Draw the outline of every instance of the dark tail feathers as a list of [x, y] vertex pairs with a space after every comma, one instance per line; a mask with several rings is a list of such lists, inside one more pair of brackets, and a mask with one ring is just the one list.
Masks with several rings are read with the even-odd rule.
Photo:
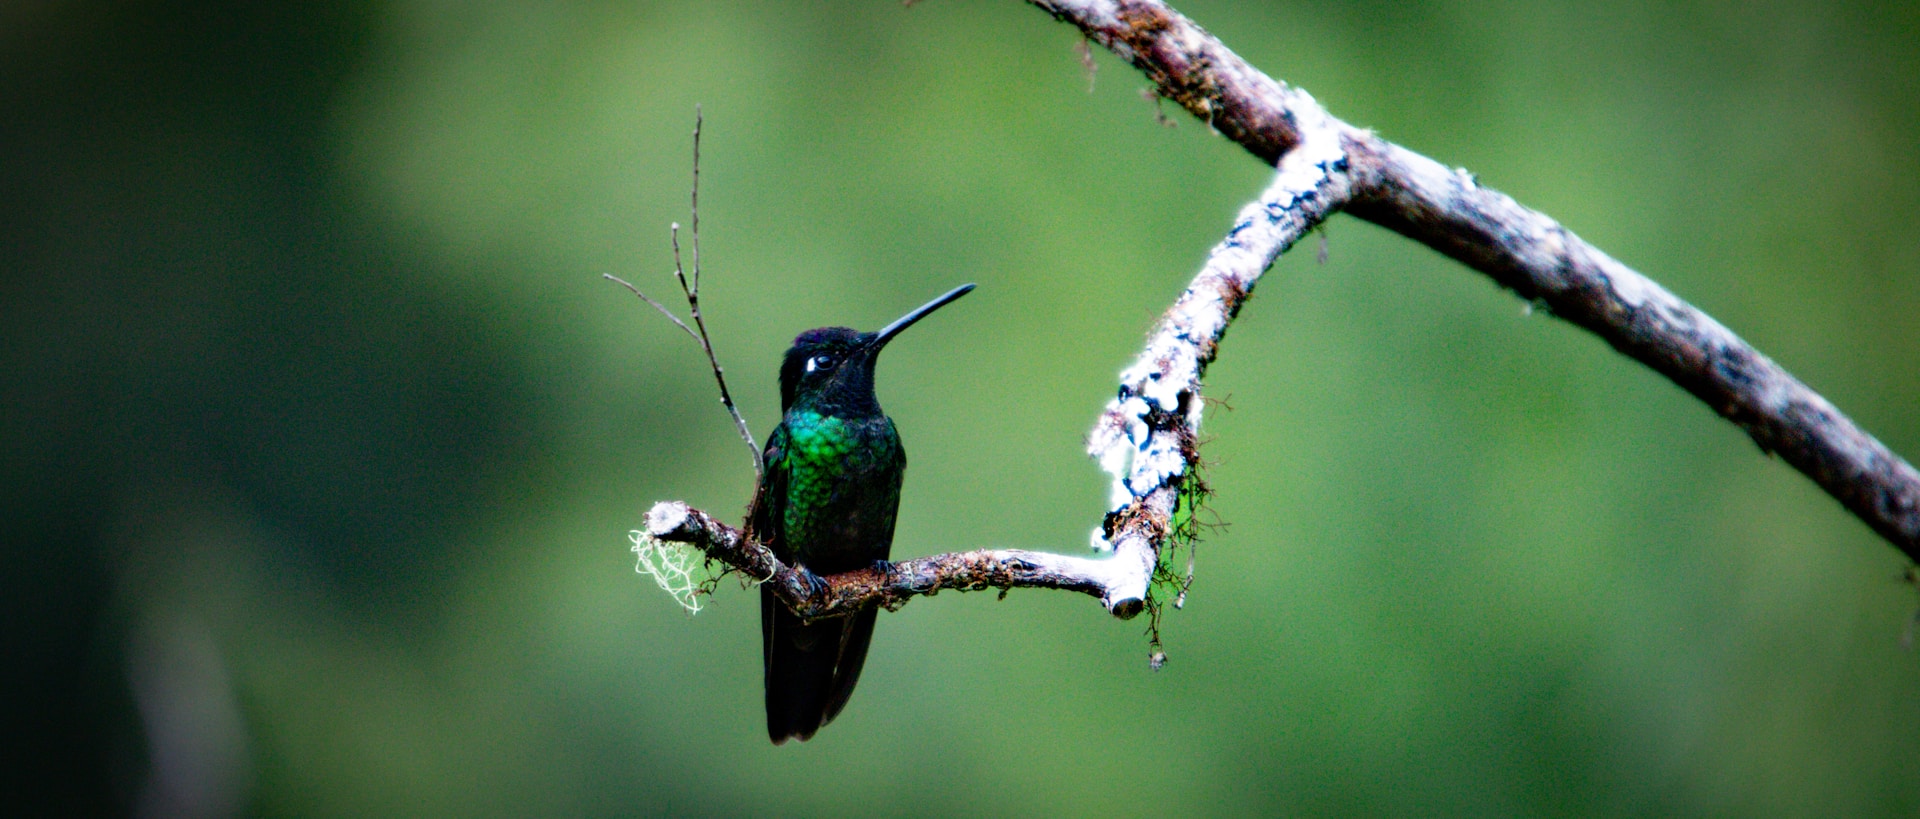
[[878, 610], [870, 607], [848, 617], [825, 619], [806, 625], [766, 588], [762, 588], [763, 656], [766, 707], [769, 736], [776, 745], [792, 738], [807, 740], [820, 728], [832, 720], [846, 704], [858, 679], [871, 638]]

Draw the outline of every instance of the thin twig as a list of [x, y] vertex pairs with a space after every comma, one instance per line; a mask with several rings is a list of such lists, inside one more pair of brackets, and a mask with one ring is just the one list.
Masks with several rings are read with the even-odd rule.
[[690, 303], [697, 298], [697, 288], [690, 286], [684, 272], [681, 259], [681, 248], [678, 236], [680, 226], [678, 222], [670, 223], [670, 246], [674, 263], [673, 272], [682, 290], [684, 296]]
[[700, 274], [698, 201], [700, 145], [703, 117], [700, 106], [696, 105], [696, 121], [693, 133], [693, 180], [691, 198], [691, 220], [692, 276], [690, 280], [682, 264], [678, 222], [670, 224], [670, 243], [674, 264], [673, 273], [688, 303], [693, 325], [692, 329], [662, 304], [648, 296], [631, 284], [610, 274], [602, 274], [606, 278], [622, 285], [666, 316], [698, 343], [708, 360], [719, 390], [720, 400], [734, 422], [738, 434], [748, 448], [757, 480], [764, 472], [763, 454], [752, 436], [749, 426], [733, 401], [715, 352], [699, 306], [699, 290]]
[[757, 480], [764, 472], [763, 454], [754, 440], [749, 427], [732, 399], [724, 377], [723, 369], [717, 360], [699, 304], [700, 262], [698, 201], [700, 152], [703, 118], [700, 106], [696, 105], [696, 122], [693, 134], [693, 180], [691, 196], [691, 244], [693, 268], [691, 285], [681, 267], [677, 224], [673, 225], [670, 234], [675, 263], [675, 273], [685, 292], [694, 324], [698, 330], [698, 338], [711, 366], [720, 394], [721, 401], [735, 422], [737, 431], [749, 449]]
[[697, 321], [698, 318], [697, 297], [700, 281], [701, 266], [700, 259], [698, 201], [700, 166], [700, 152], [703, 123], [703, 113], [700, 105], [696, 103], [696, 120], [692, 142], [693, 148], [692, 181], [690, 199], [690, 214], [692, 261], [692, 287], [688, 294]]
[[603, 278], [619, 284], [656, 309], [667, 318], [691, 337], [698, 341], [698, 336], [693, 329], [686, 324], [661, 303], [648, 296], [627, 281], [611, 274], [603, 274]]

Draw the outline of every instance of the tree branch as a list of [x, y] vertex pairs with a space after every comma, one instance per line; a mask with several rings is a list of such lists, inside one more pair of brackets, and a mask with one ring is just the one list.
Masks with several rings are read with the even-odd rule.
[[935, 594], [944, 589], [972, 591], [990, 588], [1044, 588], [1077, 591], [1104, 599], [1110, 589], [1126, 587], [1128, 580], [1115, 561], [1018, 550], [980, 550], [939, 555], [890, 563], [885, 570], [868, 568], [823, 578], [800, 566], [787, 566], [761, 544], [747, 539], [743, 532], [681, 502], [659, 502], [648, 513], [645, 534], [658, 540], [697, 546], [710, 558], [749, 575], [771, 588], [799, 616], [809, 619], [842, 615], [876, 604], [896, 609], [914, 596]]
[[1331, 117], [1311, 97], [1252, 68], [1196, 24], [1156, 0], [1030, 0], [1035, 5], [1072, 24], [1150, 77], [1159, 91], [1267, 163], [1279, 160], [1304, 142], [1335, 136], [1342, 145], [1352, 197], [1345, 210], [1438, 250], [1592, 333], [1690, 392], [1747, 432], [1764, 451], [1775, 453], [1808, 476], [1911, 559], [1920, 560], [1920, 473], [1804, 384], [1706, 314], [1582, 240], [1550, 218], [1476, 182], [1474, 178]]
[[1102, 560], [1009, 549], [950, 553], [826, 577], [783, 563], [739, 531], [679, 502], [659, 502], [648, 512], [646, 536], [696, 547], [711, 559], [761, 580], [801, 617], [833, 616], [876, 604], [892, 608], [943, 589], [1054, 588], [1096, 595], [1115, 616], [1130, 618], [1145, 609], [1149, 586], [1175, 532], [1175, 512], [1194, 492], [1202, 378], [1229, 324], [1273, 260], [1332, 214], [1343, 209], [1433, 247], [1596, 335], [1690, 391], [1818, 483], [1911, 558], [1920, 559], [1920, 474], [1812, 391], [1707, 315], [1582, 241], [1549, 218], [1428, 159], [1332, 117], [1304, 91], [1287, 87], [1255, 69], [1191, 21], [1156, 0], [1029, 0], [1142, 70], [1168, 98], [1276, 167], [1276, 175], [1259, 199], [1243, 209], [1231, 229], [1157, 327], [1088, 438], [1088, 451], [1113, 478], [1108, 514], [1094, 534], [1094, 546], [1114, 553]]

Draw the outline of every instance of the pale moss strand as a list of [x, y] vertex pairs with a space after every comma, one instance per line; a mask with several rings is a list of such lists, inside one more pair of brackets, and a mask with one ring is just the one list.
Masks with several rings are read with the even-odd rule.
[[653, 577], [659, 587], [670, 595], [690, 614], [697, 614], [703, 607], [700, 591], [703, 583], [694, 579], [694, 564], [699, 551], [686, 544], [661, 541], [640, 530], [633, 530], [628, 534], [637, 558], [636, 573]]

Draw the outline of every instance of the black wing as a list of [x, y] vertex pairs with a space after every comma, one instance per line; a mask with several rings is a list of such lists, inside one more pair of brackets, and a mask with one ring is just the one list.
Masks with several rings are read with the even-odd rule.
[[[831, 679], [841, 631], [838, 620], [809, 625], [801, 622], [767, 587], [761, 587], [763, 679], [769, 736], [776, 745], [794, 736], [807, 740], [820, 726], [827, 704], [825, 688]], [[765, 470], [748, 511], [747, 533], [784, 561], [792, 559], [783, 533], [789, 474], [783, 455], [789, 439], [783, 423], [770, 434], [764, 453]]]
[[[777, 556], [784, 560], [786, 551], [781, 523], [784, 519], [787, 500], [788, 471], [783, 454], [789, 440], [785, 426], [781, 422], [771, 432], [763, 452], [763, 473], [750, 504], [746, 523], [748, 537], [764, 544]], [[771, 593], [763, 588], [763, 672], [771, 661], [773, 633], [772, 613], [766, 603]]]
[[752, 538], [766, 545], [782, 560], [787, 559], [782, 523], [787, 502], [788, 472], [784, 457], [784, 450], [788, 443], [788, 434], [783, 422], [774, 428], [763, 451], [764, 470], [749, 507], [746, 524], [747, 534]]

